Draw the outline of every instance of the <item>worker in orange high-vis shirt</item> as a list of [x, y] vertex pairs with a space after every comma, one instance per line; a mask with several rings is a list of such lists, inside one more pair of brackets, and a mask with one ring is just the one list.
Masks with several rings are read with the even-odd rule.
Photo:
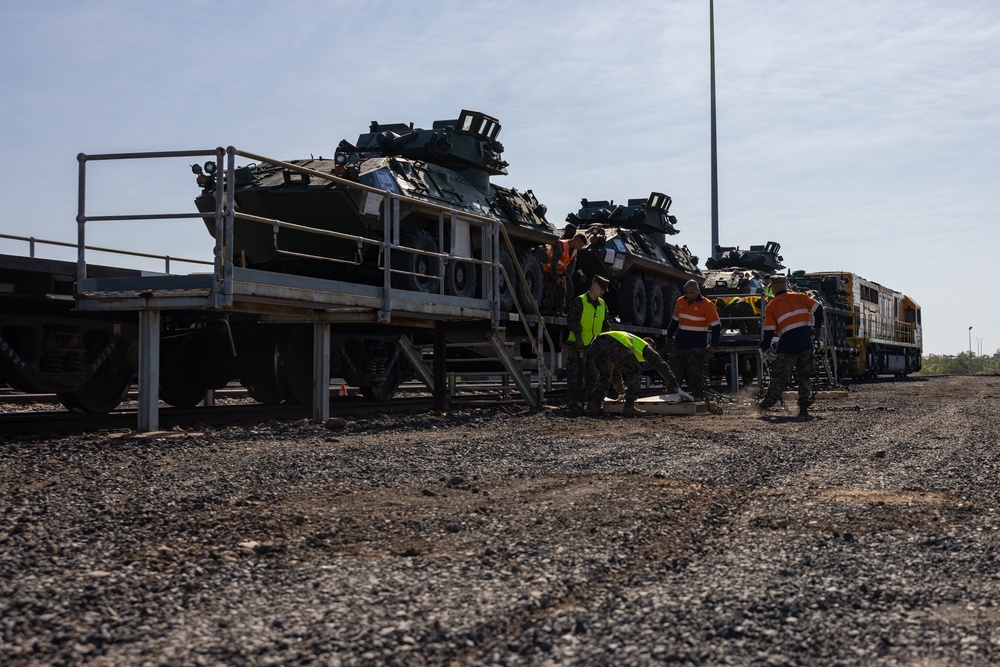
[[697, 400], [704, 400], [711, 410], [711, 404], [705, 397], [705, 379], [708, 361], [719, 343], [721, 335], [721, 321], [714, 303], [701, 295], [698, 283], [690, 279], [684, 286], [684, 293], [674, 304], [673, 315], [667, 329], [667, 337], [673, 339], [674, 345], [670, 355], [671, 369], [680, 383], [686, 380], [690, 392]]
[[815, 368], [813, 349], [813, 331], [819, 332], [824, 320], [823, 306], [807, 294], [787, 291], [787, 281], [784, 276], [778, 275], [772, 278], [771, 286], [775, 296], [767, 302], [765, 307], [764, 326], [760, 347], [765, 353], [770, 350], [773, 337], [778, 336], [775, 360], [772, 364], [770, 383], [764, 398], [756, 407], [760, 415], [777, 403], [794, 370], [798, 385], [798, 418], [809, 419], [808, 409], [811, 402], [811, 378]]

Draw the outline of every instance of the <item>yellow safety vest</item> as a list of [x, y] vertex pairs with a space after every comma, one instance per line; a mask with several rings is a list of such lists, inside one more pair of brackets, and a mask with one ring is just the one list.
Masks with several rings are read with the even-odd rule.
[[644, 351], [648, 344], [645, 340], [638, 336], [620, 331], [613, 331], [602, 334], [613, 337], [623, 345], [631, 349], [636, 359], [640, 362], [644, 362]]
[[[598, 298], [598, 304], [595, 308], [586, 293], [577, 297], [583, 301], [583, 310], [581, 318], [581, 324], [582, 328], [581, 335], [584, 345], [589, 345], [595, 337], [602, 332], [603, 323], [605, 322], [606, 306], [603, 298]], [[574, 342], [576, 339], [575, 332], [569, 332], [568, 341]]]

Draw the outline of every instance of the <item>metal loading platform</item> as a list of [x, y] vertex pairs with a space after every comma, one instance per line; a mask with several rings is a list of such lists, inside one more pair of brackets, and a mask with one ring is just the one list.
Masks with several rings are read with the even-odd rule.
[[[481, 342], [528, 404], [536, 407], [543, 401], [545, 385], [551, 386], [551, 375], [543, 360], [542, 343], [554, 348], [537, 305], [530, 296], [513, 299], [514, 313], [500, 312], [500, 287], [526, 280], [507, 232], [499, 220], [416, 200], [229, 147], [212, 150], [79, 156], [78, 257], [75, 296], [78, 310], [136, 312], [139, 326], [138, 357], [139, 431], [158, 430], [162, 323], [163, 314], [230, 318], [266, 324], [308, 325], [312, 330], [311, 377], [313, 420], [321, 423], [329, 417], [331, 331], [390, 335], [415, 374], [432, 391], [437, 409], [446, 409], [448, 401], [445, 366], [450, 337]], [[91, 223], [114, 220], [210, 219], [203, 213], [97, 216], [86, 214], [86, 166], [91, 161], [212, 156], [227, 169], [217, 178], [214, 265], [210, 273], [98, 277], [87, 276], [86, 227]], [[326, 179], [339, 187], [360, 189], [377, 198], [383, 236], [376, 239], [305, 228], [301, 225], [241, 213], [233, 206], [236, 156], [273, 164], [289, 171]], [[325, 234], [379, 247], [382, 284], [365, 284], [249, 268], [234, 263], [233, 228], [236, 223], [266, 225], [273, 230], [275, 247], [279, 247], [282, 232]], [[400, 205], [402, 200], [409, 209], [419, 208], [436, 216], [441, 232], [436, 250], [417, 249], [400, 245]], [[393, 276], [404, 272], [394, 267], [390, 257], [401, 249], [427, 257], [426, 273], [419, 276], [436, 280], [437, 292], [421, 292], [393, 287]], [[475, 297], [445, 294], [445, 275], [454, 261], [475, 266], [481, 288]], [[481, 256], [458, 255], [454, 240], [460, 224], [480, 235]], [[505, 325], [518, 328], [517, 337], [531, 345], [534, 367], [528, 371], [505, 336]], [[428, 365], [413, 339], [432, 340], [432, 364]], [[517, 275], [511, 275], [501, 261], [503, 246], [514, 260], [511, 266]]]

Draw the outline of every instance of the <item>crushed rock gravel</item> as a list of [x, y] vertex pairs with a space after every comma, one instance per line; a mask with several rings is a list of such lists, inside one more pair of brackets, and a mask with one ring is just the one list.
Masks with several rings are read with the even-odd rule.
[[796, 421], [779, 410], [760, 420], [739, 400], [721, 416], [589, 418], [556, 408], [483, 410], [350, 420], [326, 426], [279, 423], [151, 434], [113, 433], [0, 440], [0, 665], [31, 665], [990, 665], [1000, 663], [1000, 452], [1000, 377], [935, 377], [856, 385], [847, 398], [816, 402], [812, 421]]

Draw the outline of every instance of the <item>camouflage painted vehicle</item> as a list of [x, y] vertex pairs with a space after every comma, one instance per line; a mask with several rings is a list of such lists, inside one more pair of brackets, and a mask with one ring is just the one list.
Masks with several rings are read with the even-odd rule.
[[[523, 192], [491, 184], [490, 176], [506, 175], [508, 163], [500, 158], [504, 148], [497, 140], [501, 127], [496, 119], [475, 111], [462, 110], [458, 119], [434, 121], [430, 130], [417, 128], [410, 124], [382, 124], [375, 122], [353, 143], [341, 140], [333, 159], [315, 158], [288, 161], [292, 164], [335, 176], [401, 196], [399, 245], [450, 254], [459, 259], [447, 261], [444, 276], [446, 294], [472, 298], [477, 292], [478, 267], [459, 258], [481, 256], [483, 236], [480, 230], [460, 220], [454, 225], [419, 204], [426, 201], [502, 221], [513, 242], [527, 280], [526, 291], [538, 299], [541, 295], [541, 269], [531, 249], [559, 238], [531, 190]], [[384, 235], [383, 196], [269, 164], [250, 164], [235, 171], [235, 200], [238, 211], [320, 230], [381, 240]], [[381, 249], [373, 244], [359, 244], [356, 240], [285, 229], [276, 237], [269, 225], [237, 219], [234, 232], [235, 255], [248, 267], [374, 284], [382, 282]], [[441, 274], [433, 257], [397, 251], [391, 255], [393, 267], [409, 274], [393, 274], [392, 286], [431, 294], [440, 291], [439, 280], [426, 274]], [[204, 191], [195, 201], [200, 212], [214, 213], [214, 176], [195, 167]], [[500, 288], [501, 309], [509, 310], [515, 292], [506, 283]], [[516, 276], [509, 254], [503, 249], [500, 256], [509, 276]], [[214, 222], [205, 220], [214, 236]]]
[[577, 256], [576, 294], [585, 291], [596, 274], [609, 278], [611, 285], [606, 300], [612, 313], [618, 316], [620, 323], [657, 328], [665, 327], [671, 317], [673, 304], [680, 295], [683, 284], [690, 279], [703, 281], [703, 275], [697, 267], [698, 258], [692, 255], [687, 247], [667, 243], [666, 236], [678, 234], [676, 217], [668, 213], [672, 202], [669, 196], [654, 192], [645, 199], [629, 199], [626, 205], [616, 204], [612, 201], [590, 201], [583, 198], [579, 212], [567, 216], [567, 222], [586, 234], [592, 243]]
[[706, 261], [705, 281], [702, 287], [702, 294], [714, 299], [720, 316], [723, 321], [723, 331], [730, 334], [729, 341], [738, 340], [758, 335], [760, 331], [761, 298], [765, 292], [764, 276], [777, 273], [784, 268], [779, 243], [771, 241], [764, 245], [753, 245], [747, 250], [736, 247], [717, 247], [713, 256]]

